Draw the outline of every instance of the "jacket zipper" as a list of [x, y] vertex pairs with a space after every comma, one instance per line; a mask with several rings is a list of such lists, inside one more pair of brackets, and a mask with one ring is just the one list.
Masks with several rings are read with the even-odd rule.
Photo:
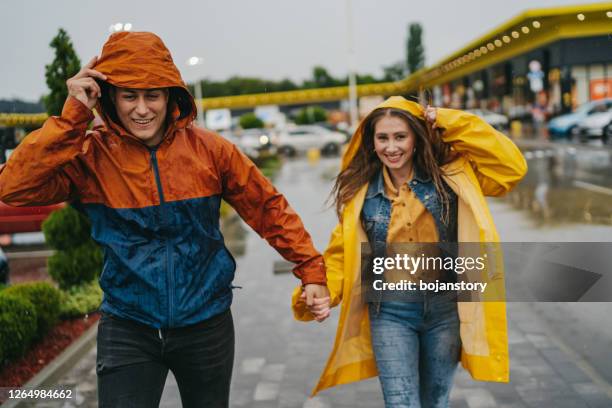
[[[173, 310], [172, 306], [174, 302], [173, 296], [174, 278], [171, 257], [171, 239], [167, 238], [165, 241], [166, 245], [167, 270], [168, 286], [167, 292], [168, 298], [168, 326], [172, 328], [173, 322]], [[164, 205], [165, 201], [160, 177], [156, 153], [158, 148], [155, 148], [150, 150], [151, 159], [160, 201], [160, 207], [163, 216], [165, 213]]]

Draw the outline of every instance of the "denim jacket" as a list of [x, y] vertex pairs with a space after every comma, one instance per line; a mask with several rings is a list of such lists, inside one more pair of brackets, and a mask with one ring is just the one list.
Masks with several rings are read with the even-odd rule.
[[[371, 247], [372, 257], [385, 257], [387, 253], [387, 239], [389, 224], [391, 216], [391, 201], [385, 192], [384, 178], [382, 168], [373, 178], [370, 183], [366, 195], [361, 215], [362, 224], [367, 235]], [[458, 209], [457, 196], [447, 184], [443, 184], [448, 193], [450, 201], [448, 225], [442, 221], [443, 206], [430, 176], [415, 166], [414, 178], [408, 184], [419, 200], [433, 217], [437, 228], [439, 243], [451, 243], [457, 241], [457, 223]], [[402, 299], [412, 301], [422, 299], [420, 291], [413, 291], [403, 295]], [[377, 302], [382, 301], [382, 292], [377, 292]], [[453, 274], [449, 274], [447, 278], [454, 280]]]
[[[361, 215], [362, 223], [372, 247], [373, 256], [385, 256], [388, 229], [391, 216], [391, 201], [385, 192], [383, 173], [382, 168], [373, 178], [369, 185]], [[444, 223], [442, 219], [443, 207], [430, 176], [416, 167], [414, 177], [409, 183], [412, 190], [420, 201], [434, 218], [440, 243], [457, 241], [457, 197], [447, 184], [443, 182], [450, 198], [450, 211], [448, 224]]]

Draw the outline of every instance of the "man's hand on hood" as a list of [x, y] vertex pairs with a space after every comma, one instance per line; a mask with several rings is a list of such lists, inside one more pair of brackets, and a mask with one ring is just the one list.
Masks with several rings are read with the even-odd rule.
[[89, 61], [75, 76], [67, 80], [68, 95], [76, 98], [90, 109], [94, 108], [98, 100], [101, 96], [101, 89], [94, 79], [106, 80], [106, 76], [92, 68], [96, 64], [98, 57], [96, 56]]

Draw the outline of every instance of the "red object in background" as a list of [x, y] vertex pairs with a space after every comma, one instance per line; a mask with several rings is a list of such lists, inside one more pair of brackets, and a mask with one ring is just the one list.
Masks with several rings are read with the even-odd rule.
[[63, 208], [66, 204], [62, 203], [48, 206], [26, 207], [12, 207], [0, 201], [0, 234], [9, 234], [29, 232], [37, 232], [41, 231], [41, 224], [49, 215], [52, 211]]
[[598, 100], [603, 99], [607, 97], [612, 97], [612, 79], [596, 79], [590, 81], [590, 88], [591, 100]]

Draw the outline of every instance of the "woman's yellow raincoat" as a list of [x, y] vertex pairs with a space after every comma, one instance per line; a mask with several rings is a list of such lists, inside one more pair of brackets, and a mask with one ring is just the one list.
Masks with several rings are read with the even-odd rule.
[[[438, 108], [436, 125], [444, 130], [442, 135], [443, 141], [450, 144], [454, 150], [460, 154], [459, 158], [443, 167], [445, 180], [458, 196], [458, 241], [491, 243], [500, 241], [484, 196], [501, 196], [513, 188], [527, 172], [527, 165], [520, 151], [510, 139], [498, 132], [478, 117], [462, 111]], [[342, 302], [336, 337], [333, 349], [313, 395], [326, 388], [369, 378], [378, 375], [372, 347], [367, 305], [361, 300], [360, 245], [368, 240], [360, 222], [360, 215], [368, 185], [364, 186], [344, 208], [342, 221], [335, 227], [324, 255], [332, 307]], [[488, 271], [491, 282], [497, 286], [498, 296], [494, 301], [470, 302], [458, 302], [462, 346], [461, 365], [477, 380], [503, 382], [509, 382], [509, 361], [505, 302], [498, 300], [503, 298], [503, 269], [498, 259], [494, 272]], [[404, 110], [419, 118], [424, 118], [424, 110], [420, 105], [400, 97], [390, 97], [377, 108], [389, 107]], [[305, 321], [314, 319], [299, 296], [301, 292], [299, 286], [293, 293], [292, 306], [296, 319]], [[342, 159], [342, 169], [346, 168], [356, 153], [362, 137], [363, 127], [362, 121]]]

